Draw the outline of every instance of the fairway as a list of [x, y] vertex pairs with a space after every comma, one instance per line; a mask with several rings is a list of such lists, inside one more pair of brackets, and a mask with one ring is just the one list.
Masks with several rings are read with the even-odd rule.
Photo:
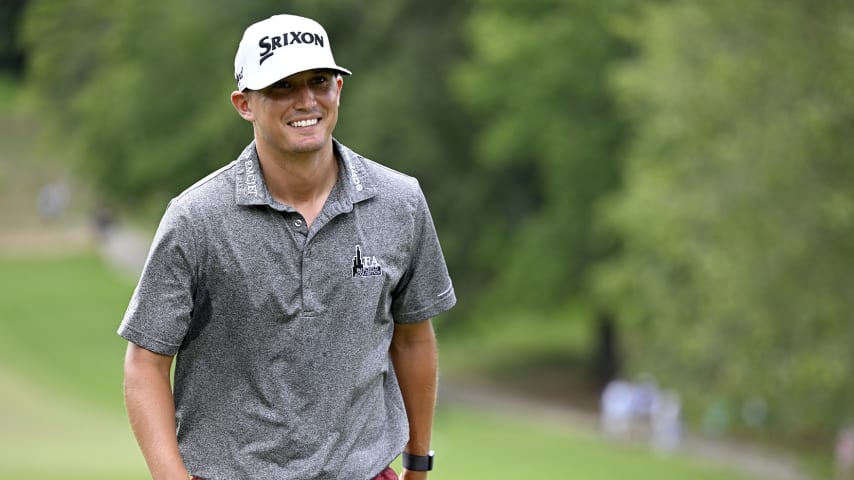
[[[115, 274], [94, 253], [52, 258], [0, 258], [0, 391], [0, 480], [148, 479], [143, 462], [124, 416], [121, 395], [121, 364], [125, 343], [115, 333], [134, 283]], [[562, 425], [550, 425], [465, 406], [441, 404], [437, 413], [434, 443], [437, 454], [437, 470], [430, 478], [452, 480], [543, 478], [598, 480], [630, 478], [647, 478], [659, 480], [740, 480], [734, 472], [674, 457], [660, 456], [645, 450], [606, 444], [593, 432]]]
[[50, 390], [32, 384], [22, 377], [9, 371], [7, 365], [0, 366], [0, 391], [5, 392], [0, 399], [0, 423], [2, 430], [0, 437], [0, 480], [54, 479], [58, 480], [143, 479], [148, 477], [124, 416], [119, 409], [108, 410], [95, 408], [78, 400], [74, 395], [66, 395], [59, 388]]

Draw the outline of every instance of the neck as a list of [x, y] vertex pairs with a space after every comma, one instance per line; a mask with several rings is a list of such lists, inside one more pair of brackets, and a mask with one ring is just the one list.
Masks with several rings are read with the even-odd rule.
[[284, 155], [265, 149], [256, 142], [261, 167], [267, 187], [274, 199], [282, 203], [294, 207], [305, 219], [309, 225], [321, 210], [338, 177], [338, 163], [335, 157], [331, 140], [327, 146], [318, 151]]

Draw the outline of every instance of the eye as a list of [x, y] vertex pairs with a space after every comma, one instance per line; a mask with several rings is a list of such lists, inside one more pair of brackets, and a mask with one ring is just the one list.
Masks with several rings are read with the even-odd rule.
[[314, 76], [310, 79], [310, 83], [313, 85], [319, 86], [324, 85], [330, 81], [330, 79], [329, 75], [324, 74], [320, 74], [315, 76]]
[[292, 85], [289, 81], [285, 80], [280, 80], [270, 85], [270, 89], [278, 90], [285, 89], [291, 89]]

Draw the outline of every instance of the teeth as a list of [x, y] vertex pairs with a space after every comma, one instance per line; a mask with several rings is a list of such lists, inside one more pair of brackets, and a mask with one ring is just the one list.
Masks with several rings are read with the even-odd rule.
[[291, 123], [292, 126], [299, 127], [306, 127], [315, 125], [318, 123], [318, 119], [312, 119], [308, 120], [303, 120], [292, 122]]

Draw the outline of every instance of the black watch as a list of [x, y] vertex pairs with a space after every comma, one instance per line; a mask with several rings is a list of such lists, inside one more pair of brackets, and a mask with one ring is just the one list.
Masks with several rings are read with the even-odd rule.
[[431, 449], [427, 455], [414, 455], [404, 452], [402, 454], [402, 465], [404, 469], [415, 471], [430, 471], [433, 469], [434, 459], [434, 453]]

